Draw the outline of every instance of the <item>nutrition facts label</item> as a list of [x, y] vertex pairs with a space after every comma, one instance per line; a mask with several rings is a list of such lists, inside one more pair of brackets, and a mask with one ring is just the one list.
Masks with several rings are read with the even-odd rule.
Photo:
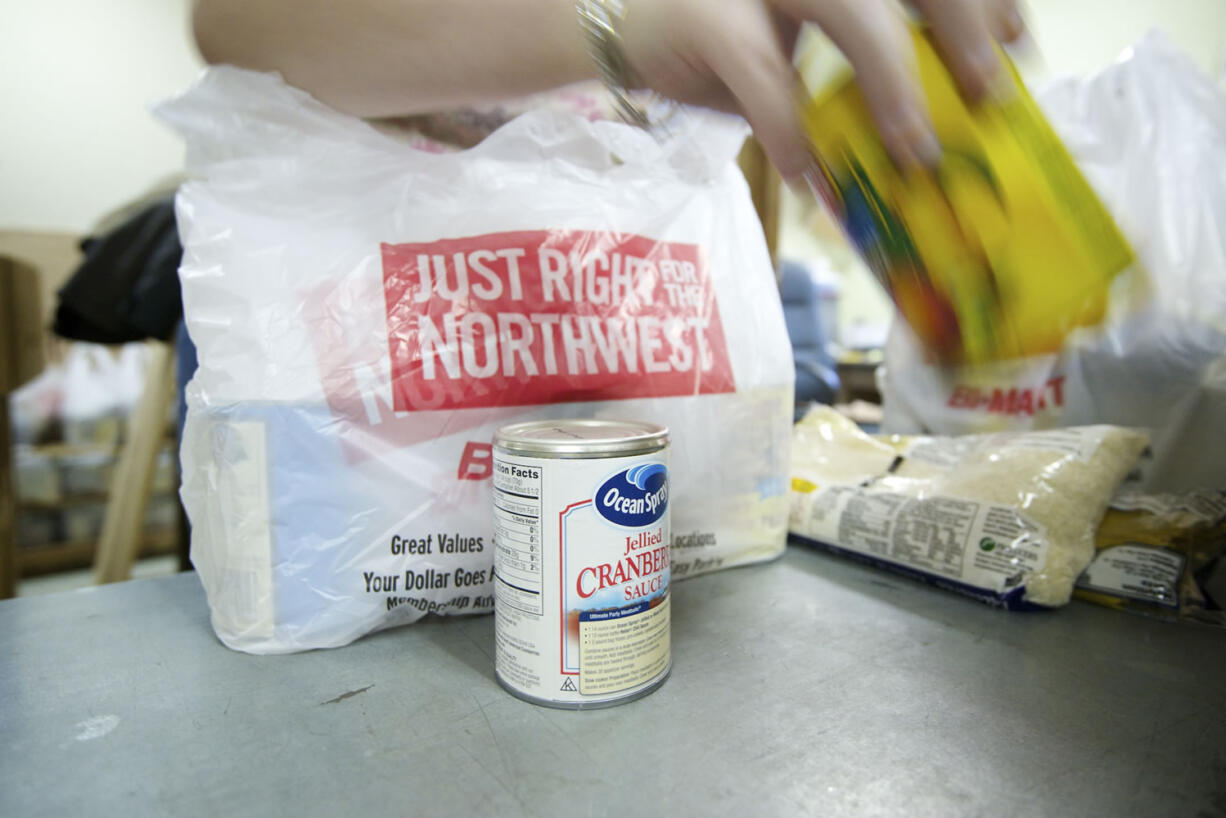
[[496, 588], [498, 603], [538, 616], [543, 613], [542, 594], [541, 492], [542, 484], [540, 468], [500, 462], [495, 470], [493, 482], [494, 503]]

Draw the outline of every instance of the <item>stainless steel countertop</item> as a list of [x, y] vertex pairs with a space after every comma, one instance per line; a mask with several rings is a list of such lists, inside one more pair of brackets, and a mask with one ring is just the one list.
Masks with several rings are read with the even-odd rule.
[[640, 701], [606, 710], [575, 712], [538, 708], [507, 695], [493, 679], [491, 616], [425, 622], [374, 635], [345, 648], [275, 658], [231, 653], [210, 633], [203, 591], [193, 574], [0, 603], [0, 816], [124, 815], [757, 816], [779, 815], [1226, 816], [1226, 632], [1158, 622], [1081, 603], [1048, 615], [1007, 613], [796, 546], [775, 563], [691, 579], [674, 584], [674, 671], [663, 687]]

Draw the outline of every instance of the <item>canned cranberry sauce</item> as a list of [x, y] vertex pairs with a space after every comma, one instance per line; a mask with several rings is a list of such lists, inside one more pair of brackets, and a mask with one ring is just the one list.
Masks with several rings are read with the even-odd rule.
[[665, 427], [649, 423], [603, 420], [565, 420], [518, 423], [500, 429], [494, 438], [495, 603], [496, 675], [510, 693], [537, 704], [572, 709], [604, 707], [640, 698], [663, 684], [670, 670], [669, 433]]

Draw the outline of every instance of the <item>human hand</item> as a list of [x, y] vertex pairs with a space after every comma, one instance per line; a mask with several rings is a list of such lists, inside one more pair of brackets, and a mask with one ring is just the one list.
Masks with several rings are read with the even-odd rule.
[[[941, 154], [913, 66], [914, 54], [903, 11], [891, 0], [722, 0], [717, 5], [704, 0], [629, 0], [621, 34], [630, 64], [645, 86], [677, 101], [743, 114], [769, 157], [786, 180], [800, 177], [813, 163], [795, 103], [799, 83], [790, 58], [802, 23], [815, 22], [849, 58], [887, 149], [901, 166], [932, 164]], [[931, 27], [937, 46], [967, 99], [977, 101], [989, 93], [1002, 67], [994, 43], [1015, 41], [1025, 31], [1016, 0], [913, 0], [912, 4]]]

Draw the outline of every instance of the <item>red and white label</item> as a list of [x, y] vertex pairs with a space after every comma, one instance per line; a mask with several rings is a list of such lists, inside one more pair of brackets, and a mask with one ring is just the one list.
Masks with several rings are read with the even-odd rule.
[[660, 242], [646, 237], [599, 231], [535, 231], [498, 233], [421, 243], [381, 245], [394, 409], [398, 412], [509, 406], [734, 392], [735, 386], [716, 298], [701, 249], [693, 244]]
[[972, 410], [1014, 416], [1032, 416], [1039, 412], [1064, 407], [1064, 375], [1050, 378], [1039, 387], [989, 387], [961, 384], [955, 384], [946, 405], [954, 409]]

